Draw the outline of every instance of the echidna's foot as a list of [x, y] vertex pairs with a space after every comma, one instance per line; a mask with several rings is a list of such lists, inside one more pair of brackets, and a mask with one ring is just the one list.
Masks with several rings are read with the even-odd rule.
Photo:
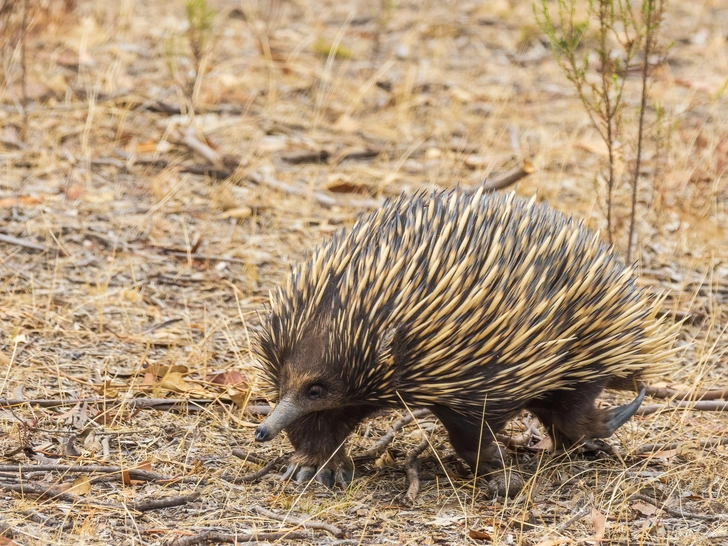
[[524, 484], [524, 480], [520, 473], [514, 471], [510, 472], [499, 471], [501, 472], [494, 473], [487, 483], [488, 488], [490, 492], [499, 497], [503, 497], [514, 498], [523, 488]]
[[343, 487], [348, 487], [353, 479], [353, 473], [350, 469], [343, 467], [333, 469], [328, 467], [318, 470], [316, 466], [302, 464], [290, 463], [286, 471], [281, 477], [284, 481], [292, 478], [297, 484], [307, 483], [313, 479], [325, 486], [331, 488], [335, 485], [339, 485]]
[[489, 476], [495, 473], [502, 472], [505, 466], [503, 450], [501, 446], [496, 443], [492, 443], [479, 451], [473, 450], [459, 452], [470, 468], [472, 473], [477, 476]]

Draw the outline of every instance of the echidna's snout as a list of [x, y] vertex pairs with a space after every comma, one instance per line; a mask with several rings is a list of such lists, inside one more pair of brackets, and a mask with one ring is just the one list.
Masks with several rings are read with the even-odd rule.
[[256, 429], [255, 434], [255, 440], [258, 442], [263, 442], [267, 441], [271, 439], [270, 429], [264, 424], [260, 424]]
[[301, 409], [289, 399], [282, 399], [276, 406], [267, 419], [256, 428], [255, 435], [256, 442], [264, 442], [269, 441], [276, 437], [284, 428], [303, 415], [304, 411]]

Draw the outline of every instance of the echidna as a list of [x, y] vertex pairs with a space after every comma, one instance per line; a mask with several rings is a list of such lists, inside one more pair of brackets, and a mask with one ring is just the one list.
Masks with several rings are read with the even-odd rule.
[[[666, 371], [677, 326], [666, 327], [657, 315], [660, 303], [636, 286], [632, 268], [621, 265], [614, 250], [576, 220], [513, 195], [488, 193], [481, 189], [472, 194], [456, 191], [402, 197], [361, 218], [348, 233], [340, 232], [315, 250], [309, 259], [292, 270], [286, 287], [275, 291], [252, 348], [276, 407], [255, 432], [256, 441], [269, 441], [284, 429], [295, 449], [298, 481], [314, 476], [327, 485], [352, 478], [342, 446], [347, 436], [366, 416], [387, 407], [429, 408], [446, 427], [453, 447], [475, 472], [493, 457], [493, 436], [524, 407], [569, 443], [610, 436], [635, 413], [644, 398], [644, 381]], [[604, 388], [641, 391], [630, 404], [613, 408], [597, 408], [594, 401]]]

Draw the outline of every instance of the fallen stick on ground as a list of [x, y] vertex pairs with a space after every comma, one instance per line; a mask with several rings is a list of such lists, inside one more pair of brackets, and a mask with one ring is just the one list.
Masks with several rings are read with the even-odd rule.
[[728, 398], [728, 388], [707, 389], [695, 391], [685, 391], [664, 387], [656, 387], [646, 386], [646, 394], [656, 398], [671, 398], [676, 401], [691, 400], [691, 401], [710, 400], [718, 400]]
[[250, 508], [254, 512], [265, 517], [307, 529], [313, 529], [324, 530], [339, 538], [345, 538], [345, 534], [343, 530], [331, 524], [307, 518], [294, 516], [290, 514], [279, 514], [266, 509], [257, 505], [255, 505]]
[[14, 245], [33, 250], [40, 251], [45, 251], [46, 247], [43, 246], [24, 239], [19, 238], [9, 235], [0, 233], [0, 241], [9, 244]]
[[649, 405], [640, 407], [635, 414], [642, 416], [649, 415], [664, 410], [679, 409], [699, 411], [728, 411], [728, 401], [677, 401], [679, 402], [661, 405]]
[[429, 445], [429, 439], [425, 436], [418, 446], [408, 454], [405, 460], [405, 465], [406, 473], [409, 483], [407, 494], [408, 499], [412, 502], [414, 502], [419, 494], [420, 490], [419, 467], [418, 457], [426, 450]]
[[210, 531], [191, 536], [178, 538], [166, 543], [169, 546], [194, 546], [200, 544], [216, 543], [237, 544], [248, 544], [254, 542], [260, 542], [284, 540], [302, 540], [311, 538], [309, 534], [305, 532], [287, 531], [243, 533]]
[[[648, 444], [640, 447], [633, 453], [636, 455], [641, 455], [651, 453], [667, 451], [676, 449], [682, 445], [689, 444], [692, 442], [675, 442], [667, 444]], [[728, 438], [720, 438], [722, 439], [702, 440], [698, 443], [697, 449], [702, 449], [716, 447], [722, 445], [728, 445]]]
[[371, 448], [360, 454], [354, 457], [354, 460], [361, 460], [379, 456], [392, 441], [398, 432], [405, 426], [417, 418], [426, 416], [432, 413], [426, 409], [418, 409], [406, 415], [397, 421], [390, 427], [389, 431], [380, 438]]
[[646, 502], [671, 515], [678, 517], [711, 521], [728, 518], [728, 514], [702, 514], [682, 511], [669, 508], [664, 503], [645, 495], [639, 494], [635, 494], [628, 497], [628, 501], [639, 500]]
[[190, 494], [179, 496], [170, 496], [153, 499], [144, 499], [133, 503], [129, 505], [129, 508], [135, 511], [142, 512], [172, 507], [182, 506], [199, 498], [200, 496], [200, 492], [194, 492]]
[[519, 181], [529, 175], [536, 171], [534, 167], [529, 161], [524, 161], [522, 165], [519, 167], [510, 171], [499, 177], [491, 180], [486, 180], [484, 184], [484, 189], [487, 191], [494, 191], [503, 189]]

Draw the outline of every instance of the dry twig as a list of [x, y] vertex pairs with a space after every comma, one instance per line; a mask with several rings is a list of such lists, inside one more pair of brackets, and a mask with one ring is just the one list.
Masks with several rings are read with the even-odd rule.
[[[685, 442], [675, 442], [667, 444], [648, 444], [640, 447], [633, 453], [636, 455], [673, 450], [685, 444]], [[697, 448], [702, 449], [716, 447], [722, 445], [728, 445], [728, 438], [721, 438], [723, 439], [703, 440], [699, 442]]]
[[129, 507], [134, 511], [143, 512], [171, 507], [182, 506], [190, 502], [197, 500], [200, 496], [200, 492], [194, 492], [190, 494], [179, 496], [170, 496], [157, 499], [146, 499], [132, 503]]
[[687, 519], [698, 519], [708, 521], [712, 521], [720, 519], [724, 519], [728, 517], [728, 514], [702, 514], [690, 512], [686, 512], [670, 508], [661, 502], [648, 496], [640, 494], [634, 494], [629, 497], [628, 501], [638, 500], [646, 502], [671, 515]]
[[703, 400], [716, 400], [728, 398], [728, 388], [707, 389], [696, 391], [682, 391], [675, 389], [664, 387], [648, 387], [646, 389], [646, 394], [655, 398], [670, 398], [674, 400], [690, 400], [694, 401]]
[[44, 251], [47, 249], [43, 246], [24, 239], [19, 238], [6, 234], [0, 233], [0, 242], [4, 243], [23, 247], [31, 250], [40, 251]]
[[359, 461], [379, 456], [387, 447], [392, 441], [398, 432], [405, 426], [417, 418], [426, 416], [432, 413], [426, 409], [418, 409], [409, 413], [394, 423], [386, 434], [383, 435], [371, 448], [360, 454], [354, 457], [354, 460]]
[[408, 499], [412, 502], [415, 501], [420, 491], [420, 482], [418, 469], [419, 467], [418, 457], [426, 450], [429, 445], [429, 439], [425, 436], [417, 447], [408, 454], [405, 460], [405, 468], [409, 483], [407, 494]]
[[256, 505], [251, 507], [252, 511], [265, 517], [304, 528], [305, 529], [315, 529], [327, 531], [338, 538], [345, 538], [345, 532], [339, 528], [331, 524], [307, 518], [293, 516], [290, 514], [279, 514], [266, 509], [260, 506]]
[[662, 405], [649, 405], [640, 407], [635, 414], [643, 416], [652, 414], [660, 411], [674, 409], [681, 409], [699, 411], [715, 411], [720, 412], [728, 410], [728, 401], [721, 401], [708, 400], [704, 401], [680, 401], [673, 403]]
[[200, 544], [217, 543], [243, 544], [247, 543], [284, 540], [302, 540], [310, 538], [308, 533], [304, 532], [288, 531], [244, 533], [238, 533], [211, 531], [210, 531], [191, 536], [177, 538], [167, 543], [167, 546], [194, 546]]

